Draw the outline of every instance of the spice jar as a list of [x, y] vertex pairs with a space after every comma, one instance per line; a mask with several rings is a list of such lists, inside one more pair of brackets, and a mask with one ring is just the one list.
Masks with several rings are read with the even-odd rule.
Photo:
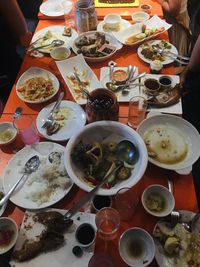
[[118, 104], [116, 95], [111, 91], [107, 89], [101, 88], [93, 90], [90, 94], [90, 98], [88, 98], [88, 101], [86, 105], [86, 114], [87, 122], [89, 123], [97, 121], [106, 120], [118, 121], [119, 108], [119, 104]]
[[75, 9], [75, 15], [74, 13], [75, 18], [75, 22], [77, 29], [79, 33], [96, 30], [97, 28], [97, 16], [95, 8], [93, 1], [89, 0], [79, 0], [76, 2]]

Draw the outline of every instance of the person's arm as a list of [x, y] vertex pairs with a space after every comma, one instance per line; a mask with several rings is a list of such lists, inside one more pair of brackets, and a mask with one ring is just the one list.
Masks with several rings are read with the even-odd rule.
[[20, 44], [24, 44], [24, 39], [26, 39], [26, 37], [25, 37], [28, 32], [27, 25], [24, 17], [20, 9], [16, 0], [10, 0], [6, 1], [0, 1], [0, 15], [5, 22], [5, 23], [7, 26], [8, 27], [4, 30], [8, 30], [10, 35], [16, 43]]
[[164, 11], [165, 12], [169, 14], [170, 16], [174, 17], [178, 16], [179, 12], [180, 14], [181, 4], [181, 0], [158, 0], [158, 1], [161, 5]]
[[200, 42], [200, 35], [199, 35], [192, 51], [192, 53], [190, 59], [190, 60], [187, 66], [181, 75], [180, 80], [181, 84], [183, 84], [184, 83], [187, 76], [190, 72], [196, 72], [200, 73]]

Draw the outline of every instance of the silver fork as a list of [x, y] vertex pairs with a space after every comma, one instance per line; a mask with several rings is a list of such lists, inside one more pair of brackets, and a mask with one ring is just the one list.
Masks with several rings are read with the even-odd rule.
[[58, 109], [62, 99], [63, 99], [64, 95], [64, 92], [61, 92], [55, 104], [45, 120], [44, 125], [43, 123], [42, 128], [46, 128], [52, 125], [53, 125], [54, 121], [55, 122], [54, 118], [54, 114], [57, 109]]

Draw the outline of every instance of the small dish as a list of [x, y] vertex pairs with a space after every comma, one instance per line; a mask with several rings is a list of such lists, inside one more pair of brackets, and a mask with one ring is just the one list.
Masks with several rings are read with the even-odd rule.
[[17, 240], [18, 236], [18, 227], [15, 221], [12, 219], [8, 217], [1, 217], [0, 220], [0, 233], [1, 239], [0, 254], [3, 254], [10, 250], [15, 244]]
[[159, 90], [160, 90], [161, 86], [159, 82], [157, 82], [159, 81], [153, 78], [147, 78], [144, 82], [144, 86], [145, 90], [148, 95], [157, 95]]
[[104, 22], [108, 28], [112, 29], [116, 29], [118, 26], [119, 28], [119, 26], [121, 22], [121, 16], [119, 14], [111, 13], [113, 14], [109, 14], [104, 17]]
[[143, 229], [135, 227], [127, 230], [121, 235], [119, 242], [119, 252], [121, 257], [124, 261], [126, 263], [130, 266], [138, 267], [142, 267], [149, 266], [149, 265], [152, 261], [155, 255], [155, 245], [153, 239], [149, 233]]
[[175, 201], [173, 196], [167, 188], [161, 185], [151, 185], [145, 189], [142, 195], [142, 203], [145, 210], [152, 215], [158, 217], [164, 217], [170, 214], [173, 210], [175, 205]]
[[159, 78], [159, 82], [161, 86], [161, 89], [166, 90], [167, 90], [167, 91], [172, 89], [172, 78], [170, 76], [164, 75]]
[[148, 4], [142, 4], [140, 7], [140, 9], [144, 12], [148, 13], [149, 15], [151, 12], [152, 6]]
[[67, 59], [71, 54], [71, 52], [69, 48], [67, 47], [63, 47], [64, 46], [60, 47], [57, 47], [53, 49], [50, 53], [50, 55], [54, 60], [58, 60], [58, 61]]
[[17, 131], [13, 124], [14, 123], [8, 122], [1, 122], [0, 125], [0, 145], [7, 145], [13, 143], [17, 136]]
[[131, 17], [134, 23], [142, 23], [150, 18], [150, 15], [147, 13], [143, 11], [140, 11], [132, 13]]
[[113, 71], [112, 76], [112, 80], [114, 80], [116, 84], [123, 84], [127, 81], [128, 77], [128, 72], [126, 70], [120, 69], [116, 69], [118, 70]]

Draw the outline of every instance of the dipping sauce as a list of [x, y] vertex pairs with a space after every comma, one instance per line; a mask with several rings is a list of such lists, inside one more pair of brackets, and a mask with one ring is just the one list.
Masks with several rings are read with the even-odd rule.
[[14, 131], [11, 129], [5, 129], [7, 130], [2, 130], [4, 131], [0, 132], [0, 141], [1, 143], [5, 143], [12, 139], [14, 136]]
[[91, 245], [91, 242], [92, 244], [95, 238], [95, 232], [94, 228], [91, 224], [87, 223], [84, 223], [82, 224], [77, 228], [76, 233], [76, 238], [79, 243], [80, 243], [80, 247], [82, 245], [85, 247]]
[[149, 78], [150, 79], [146, 79], [144, 83], [144, 84], [147, 94], [154, 95], [158, 94], [158, 92], [160, 88], [160, 86], [159, 82], [155, 79]]
[[160, 85], [161, 83], [161, 88], [165, 90], [167, 90], [171, 89], [172, 84], [172, 80], [171, 77], [167, 76], [161, 76], [159, 79]]
[[105, 207], [110, 207], [112, 203], [112, 200], [110, 196], [106, 196], [96, 195], [93, 199], [92, 203], [93, 207], [94, 210], [97, 211]]
[[141, 10], [147, 13], [151, 13], [151, 7], [152, 9], [151, 5], [145, 4], [144, 4], [140, 6]]
[[125, 83], [128, 78], [128, 74], [127, 71], [123, 70], [122, 70], [118, 69], [120, 70], [115, 70], [112, 74], [112, 78], [116, 83], [120, 84]]
[[7, 246], [11, 243], [13, 238], [14, 238], [14, 231], [10, 226], [6, 225], [0, 228], [0, 248], [6, 247]]

